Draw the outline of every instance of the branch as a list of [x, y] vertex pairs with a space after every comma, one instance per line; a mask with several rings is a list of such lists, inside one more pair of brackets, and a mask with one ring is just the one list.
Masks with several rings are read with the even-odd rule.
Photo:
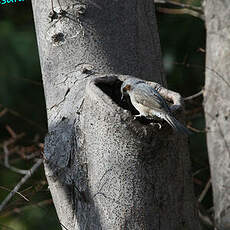
[[[0, 113], [0, 117], [4, 116], [8, 111], [5, 107]], [[1, 105], [0, 104], [0, 106], [1, 106]]]
[[[17, 194], [21, 196], [21, 197], [27, 201], [29, 201], [29, 199], [25, 197], [22, 193], [18, 192], [16, 192]], [[3, 186], [0, 186], [0, 189], [2, 189], [10, 192], [11, 190]]]
[[47, 199], [49, 200], [44, 200], [37, 203], [31, 204], [26, 205], [21, 207], [13, 208], [4, 212], [1, 216], [2, 217], [4, 217], [5, 218], [10, 216], [11, 215], [20, 213], [27, 209], [29, 208], [27, 207], [35, 207], [42, 208], [43, 206], [53, 204], [53, 203], [52, 199]]
[[168, 4], [176, 5], [174, 6], [179, 6], [183, 8], [191, 9], [196, 11], [200, 11], [203, 12], [203, 11], [202, 7], [198, 7], [190, 5], [191, 4], [186, 4], [179, 2], [178, 2], [171, 0], [154, 0], [155, 3], [165, 4], [169, 3]]
[[199, 207], [198, 212], [199, 217], [203, 224], [205, 224], [209, 228], [213, 229], [213, 227], [215, 227], [214, 230], [218, 230], [215, 225], [214, 221], [213, 221], [211, 216], [206, 213], [205, 214], [203, 213], [202, 212]]
[[184, 97], [184, 101], [189, 100], [191, 100], [201, 95], [203, 95], [204, 91], [203, 88], [201, 91], [193, 95], [189, 96], [185, 98]]
[[157, 9], [159, 12], [171, 14], [187, 14], [191, 15], [195, 17], [197, 17], [203, 20], [205, 19], [202, 7], [199, 7], [193, 6], [189, 4], [184, 4], [180, 2], [178, 2], [171, 0], [154, 0], [155, 3], [164, 4], [169, 4], [180, 7], [178, 10], [178, 8], [176, 9], [166, 8], [158, 7]]
[[194, 132], [199, 133], [205, 133], [209, 130], [204, 129], [204, 130], [197, 129], [193, 127], [189, 124], [188, 123], [187, 127]]
[[186, 8], [176, 9], [169, 8], [157, 7], [157, 10], [162, 13], [171, 14], [177, 14], [177, 15], [182, 14], [186, 14], [202, 19], [200, 20], [204, 20], [204, 15], [196, 11], [189, 9]]
[[[47, 130], [39, 125], [35, 122], [33, 120], [29, 120], [31, 119], [25, 117], [25, 116], [14, 110], [2, 105], [0, 105], [0, 108], [6, 109], [5, 110], [3, 114], [3, 115], [7, 112], [13, 115], [14, 116], [19, 118], [26, 122], [32, 126], [33, 126], [44, 132], [48, 131]], [[1, 113], [0, 115], [2, 115]]]
[[181, 62], [183, 63], [174, 63], [177, 65], [181, 65], [186, 67], [187, 68], [197, 68], [202, 69], [207, 71], [207, 70], [213, 73], [214, 73], [215, 78], [216, 77], [219, 77], [224, 83], [225, 81], [225, 83], [230, 89], [230, 83], [227, 79], [223, 78], [225, 77], [223, 76], [214, 69], [211, 69], [213, 68], [207, 66], [203, 67], [199, 65], [193, 64], [185, 63]]
[[9, 169], [13, 171], [14, 172], [21, 174], [28, 174], [29, 172], [29, 170], [27, 170], [19, 169], [15, 167], [10, 165], [9, 162], [9, 153], [8, 146], [7, 148], [8, 143], [4, 143], [3, 145], [4, 155], [5, 153], [4, 162], [4, 166]]
[[204, 190], [202, 192], [199, 197], [198, 202], [201, 203], [208, 191], [211, 186], [211, 180], [210, 178], [205, 186]]
[[7, 203], [11, 200], [15, 193], [18, 193], [18, 191], [20, 188], [32, 175], [42, 163], [43, 161], [43, 159], [39, 159], [31, 168], [28, 172], [14, 188], [7, 196], [2, 202], [0, 205], [0, 211], [2, 211], [2, 210]]

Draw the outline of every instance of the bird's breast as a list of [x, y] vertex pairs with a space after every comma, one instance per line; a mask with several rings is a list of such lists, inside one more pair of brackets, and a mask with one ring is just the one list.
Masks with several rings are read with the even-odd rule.
[[139, 113], [145, 116], [149, 116], [150, 110], [150, 108], [143, 105], [144, 104], [139, 103], [135, 100], [135, 96], [134, 98], [131, 94], [130, 97], [130, 99], [132, 104]]

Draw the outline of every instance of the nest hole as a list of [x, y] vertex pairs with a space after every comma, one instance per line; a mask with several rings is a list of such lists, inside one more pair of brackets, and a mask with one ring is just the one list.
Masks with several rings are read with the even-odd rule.
[[[133, 116], [138, 115], [139, 113], [132, 104], [128, 95], [124, 96], [123, 100], [121, 100], [121, 86], [123, 82], [121, 80], [117, 79], [116, 80], [106, 81], [102, 82], [104, 81], [97, 82], [95, 85], [98, 87], [112, 99], [117, 105], [121, 107], [125, 110], [129, 110]], [[154, 122], [154, 120], [152, 119], [146, 119], [148, 118], [141, 116], [143, 117], [137, 117], [136, 119], [144, 125], [147, 125]]]

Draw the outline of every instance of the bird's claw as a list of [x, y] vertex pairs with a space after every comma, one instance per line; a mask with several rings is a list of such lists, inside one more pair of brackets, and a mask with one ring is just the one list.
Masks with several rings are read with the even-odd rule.
[[160, 123], [156, 122], [150, 124], [154, 126], [157, 125], [159, 130], [163, 127], [162, 126]]
[[134, 115], [133, 119], [136, 120], [137, 117], [141, 117], [143, 115], [139, 114], [138, 115]]

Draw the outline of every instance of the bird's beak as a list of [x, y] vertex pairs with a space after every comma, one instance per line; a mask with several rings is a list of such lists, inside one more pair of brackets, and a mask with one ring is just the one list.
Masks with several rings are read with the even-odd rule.
[[121, 98], [121, 102], [124, 98], [124, 94], [122, 92]]

